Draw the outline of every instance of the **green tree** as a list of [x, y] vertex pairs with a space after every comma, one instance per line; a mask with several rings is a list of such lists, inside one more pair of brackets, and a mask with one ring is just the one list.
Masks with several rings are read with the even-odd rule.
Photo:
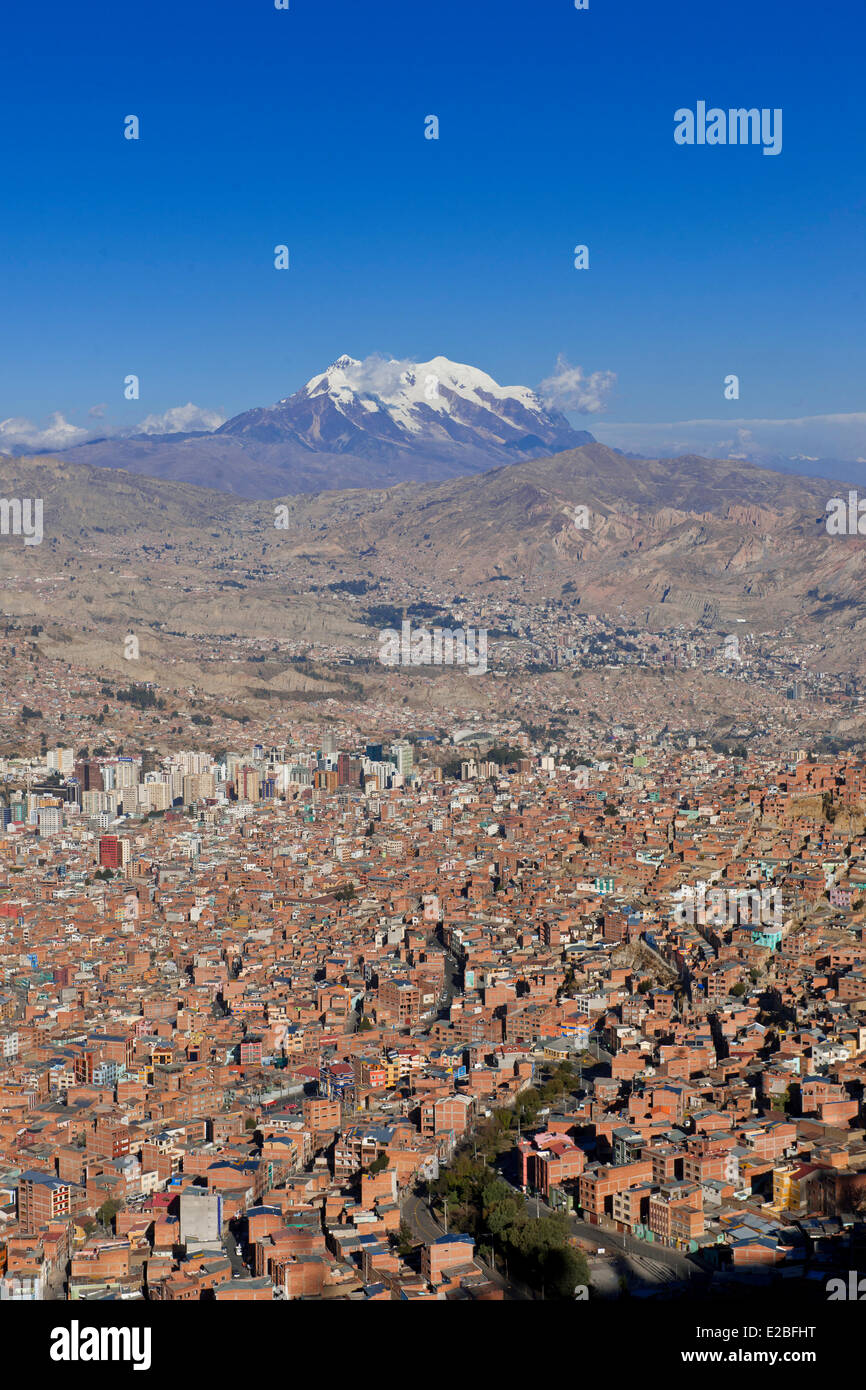
[[120, 1210], [122, 1206], [122, 1202], [112, 1198], [108, 1199], [97, 1209], [96, 1216], [98, 1220], [104, 1227], [108, 1228], [116, 1215]]

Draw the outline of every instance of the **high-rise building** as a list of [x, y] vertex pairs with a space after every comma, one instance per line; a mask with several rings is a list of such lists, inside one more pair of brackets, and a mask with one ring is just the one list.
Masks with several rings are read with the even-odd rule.
[[80, 785], [82, 792], [95, 790], [102, 791], [103, 786], [98, 763], [91, 760], [82, 760], [74, 764], [74, 774]]
[[342, 787], [357, 784], [358, 780], [358, 762], [347, 753], [342, 752], [338, 755], [337, 762], [338, 785]]
[[154, 811], [163, 811], [169, 809], [172, 804], [172, 789], [168, 781], [158, 780], [151, 780], [139, 787], [137, 793], [138, 802], [139, 806], [145, 806]]
[[255, 802], [259, 800], [261, 787], [261, 779], [258, 770], [254, 767], [244, 764], [238, 768], [235, 777], [235, 792], [238, 800], [246, 800]]
[[215, 780], [213, 774], [206, 772], [192, 773], [183, 777], [182, 794], [184, 805], [191, 805], [195, 802], [215, 797]]
[[107, 792], [92, 790], [81, 793], [81, 804], [83, 812], [87, 815], [96, 816], [104, 813], [113, 817], [117, 815], [120, 802], [120, 792]]
[[47, 837], [59, 834], [63, 828], [64, 820], [62, 808], [57, 807], [43, 807], [38, 809], [38, 820], [39, 836]]
[[409, 777], [413, 769], [413, 746], [407, 741], [400, 741], [391, 745], [390, 753], [399, 773], [404, 777]]
[[135, 788], [140, 780], [141, 760], [128, 757], [119, 757], [115, 763], [115, 785], [120, 788]]
[[24, 1170], [18, 1180], [18, 1216], [22, 1234], [34, 1234], [51, 1221], [69, 1219], [71, 1211], [72, 1184], [60, 1180], [49, 1173], [37, 1170]]
[[47, 766], [49, 771], [57, 771], [64, 777], [71, 776], [74, 768], [74, 750], [70, 748], [63, 748], [59, 747], [47, 753]]
[[109, 834], [99, 837], [99, 862], [101, 867], [115, 870], [122, 869], [129, 860], [129, 840]]

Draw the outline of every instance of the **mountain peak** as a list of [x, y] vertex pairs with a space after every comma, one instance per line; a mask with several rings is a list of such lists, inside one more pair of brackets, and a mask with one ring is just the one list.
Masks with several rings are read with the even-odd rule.
[[103, 449], [77, 450], [77, 457], [144, 472], [259, 497], [354, 487], [389, 486], [408, 481], [438, 481], [558, 453], [595, 441], [590, 434], [573, 429], [564, 415], [546, 405], [537, 392], [526, 386], [503, 386], [480, 368], [438, 355], [424, 362], [373, 355], [360, 360], [344, 353], [290, 396], [270, 406], [256, 407], [231, 418], [211, 433], [177, 439], [139, 439]]
[[[430, 463], [448, 464], [446, 476], [572, 448], [590, 441], [593, 436], [572, 429], [563, 414], [547, 408], [537, 393], [527, 386], [502, 386], [482, 369], [438, 355], [424, 362], [373, 355], [360, 361], [345, 353], [293, 395], [270, 407], [249, 411], [225, 423], [219, 433], [276, 445], [282, 440], [318, 452], [353, 454], [382, 463], [409, 462], [410, 454], [423, 461], [425, 474]], [[403, 476], [419, 476], [410, 466]]]

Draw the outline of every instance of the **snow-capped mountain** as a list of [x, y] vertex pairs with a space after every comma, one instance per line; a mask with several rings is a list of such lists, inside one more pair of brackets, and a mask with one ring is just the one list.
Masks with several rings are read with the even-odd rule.
[[587, 433], [573, 430], [563, 415], [547, 409], [534, 391], [524, 386], [502, 387], [483, 371], [440, 356], [419, 364], [368, 358], [365, 362], [344, 355], [291, 396], [270, 407], [251, 410], [223, 424], [217, 433], [271, 443], [291, 440], [314, 450], [384, 457], [393, 460], [407, 451], [427, 459], [455, 460], [462, 453], [471, 465], [476, 454], [487, 466], [575, 447], [592, 439]]
[[342, 355], [324, 372], [313, 377], [299, 391], [271, 406], [255, 408], [233, 417], [213, 432], [106, 439], [65, 450], [65, 458], [261, 498], [355, 487], [388, 486], [407, 481], [433, 482], [568, 450], [593, 441], [593, 435], [572, 428], [563, 414], [546, 406], [536, 392], [524, 386], [503, 387], [483, 371], [439, 356], [421, 364], [374, 357], [362, 361]]

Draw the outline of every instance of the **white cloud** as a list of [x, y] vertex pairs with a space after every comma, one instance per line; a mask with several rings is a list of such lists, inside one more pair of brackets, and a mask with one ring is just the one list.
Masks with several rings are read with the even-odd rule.
[[159, 415], [149, 415], [131, 431], [124, 433], [147, 434], [165, 434], [198, 431], [211, 431], [223, 424], [226, 418], [222, 413], [197, 406], [190, 402], [185, 405], [174, 407]]
[[83, 442], [90, 437], [90, 432], [67, 421], [61, 412], [54, 412], [49, 418], [49, 423], [42, 427], [23, 417], [11, 417], [0, 422], [0, 452], [17, 453], [31, 451], [62, 450]]
[[581, 366], [571, 366], [561, 353], [557, 358], [553, 374], [539, 384], [538, 394], [547, 405], [562, 410], [569, 410], [584, 414], [595, 414], [606, 410], [605, 399], [616, 383], [616, 374], [609, 371], [598, 371], [586, 374]]
[[600, 441], [613, 447], [654, 457], [693, 453], [716, 458], [741, 458], [756, 462], [781, 457], [801, 460], [805, 463], [822, 458], [854, 461], [866, 454], [866, 412], [782, 419], [702, 419], [663, 423], [601, 423], [593, 429]]
[[[150, 414], [139, 424], [120, 428], [105, 422], [98, 427], [83, 428], [67, 421], [61, 412], [54, 412], [43, 427], [24, 417], [11, 417], [0, 422], [0, 454], [25, 454], [29, 452], [60, 451], [98, 439], [123, 438], [138, 434], [153, 435], [215, 430], [226, 418], [222, 413], [197, 406], [190, 402], [183, 406], [173, 407], [160, 415]], [[88, 418], [101, 421], [106, 409], [105, 405], [95, 405], [88, 410]]]
[[374, 353], [362, 361], [349, 363], [343, 370], [347, 384], [358, 394], [372, 394], [383, 398], [387, 398], [399, 393], [405, 374], [414, 370], [416, 365], [411, 359], [396, 360]]

